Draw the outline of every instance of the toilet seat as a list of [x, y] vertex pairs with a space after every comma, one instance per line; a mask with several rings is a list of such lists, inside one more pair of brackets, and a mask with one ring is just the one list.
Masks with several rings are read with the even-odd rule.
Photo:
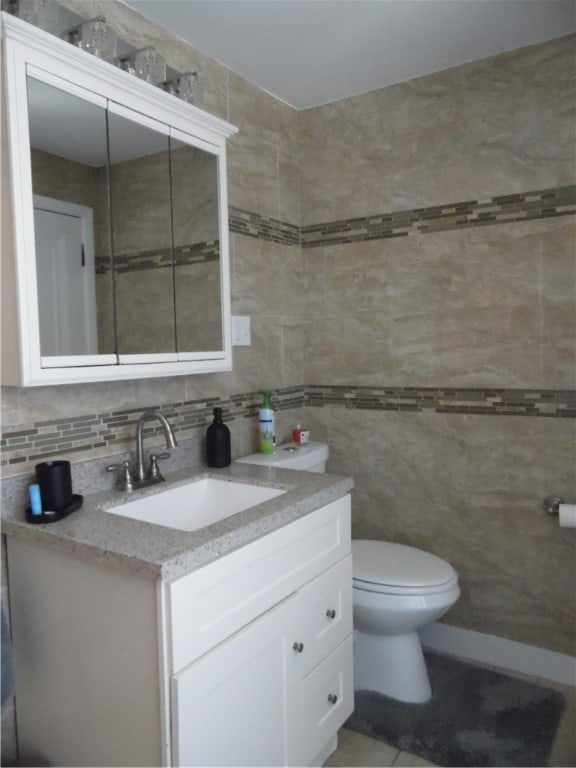
[[361, 540], [354, 540], [352, 544], [353, 564], [353, 585], [355, 589], [386, 594], [407, 595], [421, 595], [432, 594], [449, 590], [457, 584], [458, 577], [451, 565], [442, 559], [428, 552], [412, 547], [383, 541]]

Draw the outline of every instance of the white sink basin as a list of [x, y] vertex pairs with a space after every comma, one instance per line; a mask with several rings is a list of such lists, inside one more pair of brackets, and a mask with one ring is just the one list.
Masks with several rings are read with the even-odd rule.
[[284, 490], [210, 478], [204, 478], [116, 506], [105, 510], [110, 513], [185, 531], [195, 531], [200, 529], [283, 494]]

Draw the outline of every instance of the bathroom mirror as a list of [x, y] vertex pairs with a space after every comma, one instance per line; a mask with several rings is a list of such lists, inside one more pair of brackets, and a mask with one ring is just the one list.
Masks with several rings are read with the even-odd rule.
[[222, 348], [217, 157], [169, 135], [167, 125], [136, 122], [117, 105], [100, 106], [29, 76], [27, 82], [38, 288], [42, 357], [117, 353], [124, 359], [130, 355], [151, 355], [189, 351], [216, 350]]
[[2, 14], [7, 57], [5, 70], [14, 233], [14, 247], [2, 296], [2, 326], [17, 328], [17, 338], [3, 337], [2, 383], [19, 386], [201, 373], [231, 369], [230, 307], [226, 175], [226, 139], [237, 130], [231, 125], [36, 28]]

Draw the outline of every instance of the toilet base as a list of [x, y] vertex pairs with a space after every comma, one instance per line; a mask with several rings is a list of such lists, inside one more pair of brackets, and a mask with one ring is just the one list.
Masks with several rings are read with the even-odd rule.
[[414, 632], [400, 635], [377, 635], [354, 630], [354, 690], [370, 690], [401, 701], [413, 703], [423, 703], [431, 697], [432, 692], [418, 633]]

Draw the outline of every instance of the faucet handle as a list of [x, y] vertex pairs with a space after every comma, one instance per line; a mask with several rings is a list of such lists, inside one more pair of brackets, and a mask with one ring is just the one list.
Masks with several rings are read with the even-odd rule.
[[113, 464], [106, 467], [106, 472], [112, 472], [120, 470], [123, 474], [120, 489], [123, 491], [133, 491], [133, 484], [130, 469], [130, 464], [128, 460], [124, 460], [119, 464]]
[[159, 454], [154, 454], [154, 453], [150, 455], [150, 464], [149, 477], [152, 478], [163, 479], [158, 466], [158, 461], [163, 460], [170, 458], [171, 453], [167, 452]]

